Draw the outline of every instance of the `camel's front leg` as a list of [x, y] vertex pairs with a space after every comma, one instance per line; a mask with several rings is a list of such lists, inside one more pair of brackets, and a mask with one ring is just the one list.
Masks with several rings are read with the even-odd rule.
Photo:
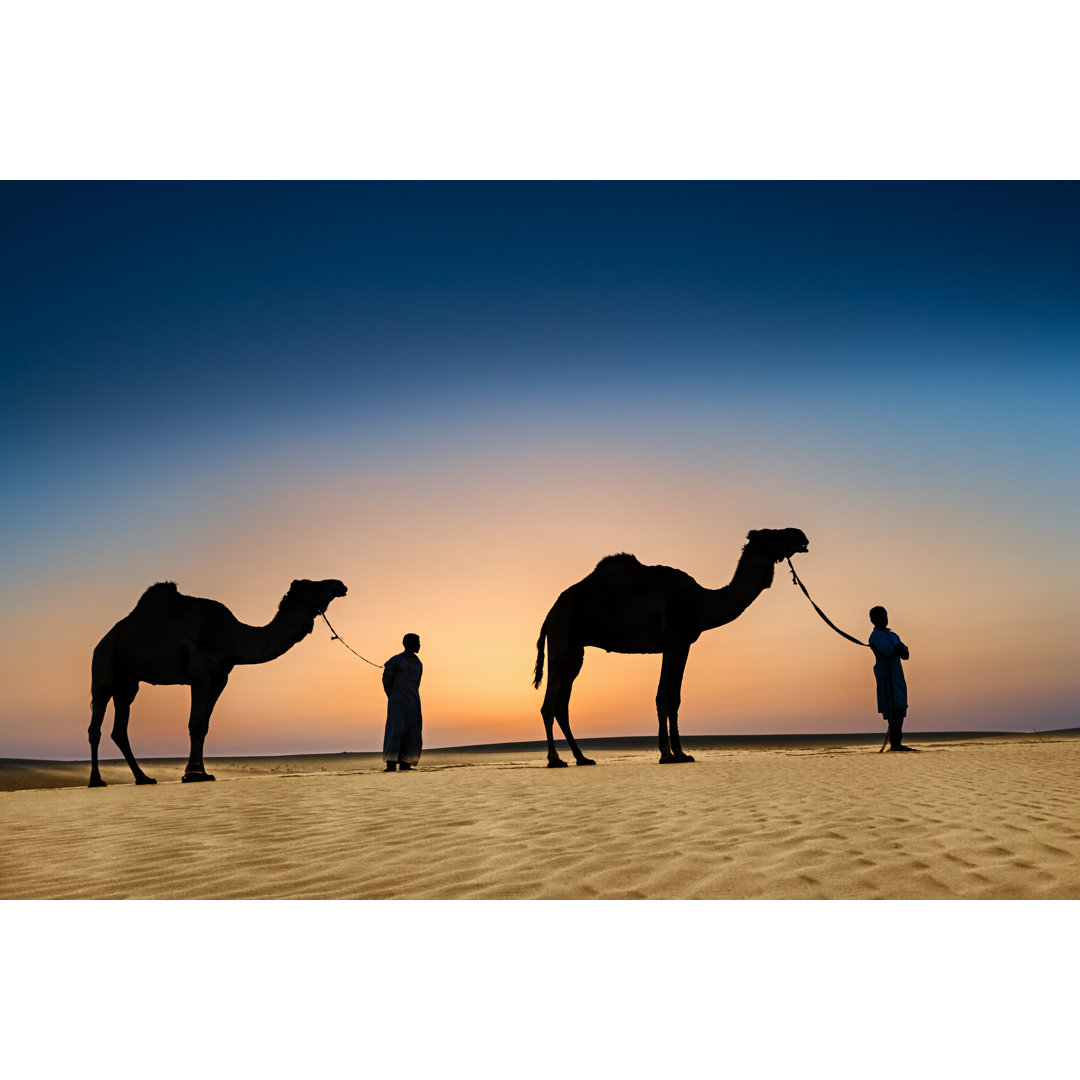
[[678, 712], [681, 702], [681, 685], [689, 650], [689, 643], [664, 650], [662, 668], [656, 699], [659, 729], [660, 764], [693, 762], [694, 758], [682, 751], [678, 728]]
[[206, 772], [203, 760], [203, 750], [211, 713], [227, 682], [227, 675], [222, 676], [211, 676], [192, 682], [191, 693], [192, 702], [189, 723], [190, 747], [189, 759], [182, 779], [183, 783], [214, 781], [215, 777]]

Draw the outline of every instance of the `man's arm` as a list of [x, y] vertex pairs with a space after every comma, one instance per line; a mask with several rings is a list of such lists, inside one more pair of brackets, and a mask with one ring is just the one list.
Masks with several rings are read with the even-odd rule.
[[895, 633], [888, 631], [875, 630], [869, 641], [870, 646], [876, 654], [885, 658], [896, 657], [902, 660], [909, 660], [909, 652], [907, 648]]

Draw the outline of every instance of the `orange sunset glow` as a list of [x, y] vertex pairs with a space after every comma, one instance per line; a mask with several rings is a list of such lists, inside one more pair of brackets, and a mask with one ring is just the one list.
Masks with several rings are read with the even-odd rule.
[[[817, 485], [794, 460], [785, 485], [763, 495], [744, 479], [725, 488], [725, 498], [701, 498], [723, 466], [705, 461], [687, 469], [672, 462], [674, 482], [654, 460], [594, 462], [578, 476], [540, 451], [506, 465], [447, 460], [409, 465], [394, 483], [312, 463], [312, 482], [294, 476], [175, 527], [154, 552], [104, 550], [78, 575], [58, 570], [17, 605], [33, 605], [36, 633], [20, 635], [9, 621], [11, 711], [41, 718], [36, 728], [16, 731], [15, 748], [66, 756], [80, 753], [91, 645], [159, 578], [175, 579], [183, 592], [218, 598], [249, 624], [266, 623], [293, 576], [340, 577], [350, 589], [326, 614], [350, 647], [378, 664], [400, 649], [401, 634], [415, 629], [423, 638], [425, 741], [433, 746], [541, 739], [540, 693], [530, 686], [537, 634], [551, 603], [603, 556], [626, 548], [645, 562], [679, 566], [710, 588], [729, 581], [749, 527], [797, 525], [810, 536], [810, 551], [794, 560], [811, 593], [841, 628], [865, 638], [869, 605], [884, 599], [913, 646], [910, 680], [921, 702], [910, 729], [1050, 726], [1068, 701], [1068, 636], [1045, 577], [1046, 564], [1067, 565], [1063, 546], [1036, 563], [1008, 549], [1023, 543], [1022, 526], [998, 525], [994, 542], [952, 554], [926, 542], [926, 535], [978, 535], [989, 526], [964, 510], [939, 507], [926, 519], [911, 513], [884, 543], [874, 523], [849, 508], [831, 484]], [[681, 726], [685, 734], [875, 730], [870, 654], [839, 638], [820, 621], [780, 564], [773, 585], [734, 623], [706, 633], [692, 648], [684, 682]], [[312, 635], [274, 663], [236, 669], [213, 718], [211, 740], [217, 754], [351, 751], [378, 748], [386, 712], [379, 672], [344, 650], [320, 619]], [[626, 656], [588, 649], [570, 709], [578, 737], [653, 734], [660, 656]], [[144, 686], [133, 709], [133, 738], [144, 754], [185, 753], [187, 688]]]

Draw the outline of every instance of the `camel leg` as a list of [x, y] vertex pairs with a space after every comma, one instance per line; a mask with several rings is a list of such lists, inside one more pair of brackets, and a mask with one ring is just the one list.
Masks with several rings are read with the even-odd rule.
[[541, 711], [544, 724], [547, 743], [548, 768], [565, 767], [566, 762], [561, 759], [555, 746], [553, 734], [554, 713], [546, 701]]
[[671, 753], [667, 722], [664, 710], [660, 702], [660, 696], [658, 691], [656, 704], [658, 719], [658, 745], [661, 764], [673, 762], [674, 758]]
[[92, 692], [92, 716], [88, 732], [91, 751], [91, 772], [88, 787], [107, 786], [100, 774], [98, 760], [98, 749], [105, 712], [111, 697], [111, 692], [99, 691]]
[[205, 738], [208, 731], [210, 715], [227, 682], [227, 676], [201, 678], [192, 682], [191, 689], [192, 704], [189, 722], [190, 750], [189, 759], [182, 779], [184, 783], [213, 781], [216, 777], [206, 772], [203, 760], [203, 750]]
[[579, 647], [569, 652], [550, 651], [548, 663], [548, 687], [542, 711], [548, 743], [548, 767], [560, 767], [566, 764], [559, 757], [555, 746], [552, 729], [553, 720], [557, 722], [578, 765], [594, 765], [594, 761], [584, 756], [572, 734], [569, 723], [569, 704], [573, 683], [581, 669], [584, 657], [584, 650]]
[[564, 713], [557, 713], [556, 718], [567, 742], [575, 758], [576, 764], [580, 766], [587, 765], [595, 765], [595, 760], [585, 757], [583, 753], [578, 746], [571, 732], [569, 724], [568, 714]]
[[155, 784], [156, 780], [146, 775], [138, 764], [131, 749], [127, 732], [131, 705], [138, 691], [138, 683], [115, 688], [113, 693], [114, 713], [114, 722], [111, 738], [123, 754], [132, 772], [137, 785]]
[[664, 651], [660, 679], [656, 699], [659, 729], [660, 764], [692, 762], [694, 758], [682, 751], [678, 729], [678, 712], [681, 701], [681, 684], [688, 656], [689, 645], [682, 645]]
[[572, 734], [569, 722], [569, 703], [573, 683], [583, 666], [584, 648], [578, 647], [567, 656], [563, 670], [563, 677], [555, 710], [555, 718], [574, 757], [577, 765], [594, 765], [595, 761], [584, 756]]
[[562, 659], [549, 650], [548, 665], [548, 681], [541, 710], [542, 719], [544, 724], [547, 744], [548, 768], [566, 767], [566, 763], [560, 758], [555, 745], [553, 734], [553, 727], [557, 705], [557, 699], [560, 693], [563, 680], [563, 666]]

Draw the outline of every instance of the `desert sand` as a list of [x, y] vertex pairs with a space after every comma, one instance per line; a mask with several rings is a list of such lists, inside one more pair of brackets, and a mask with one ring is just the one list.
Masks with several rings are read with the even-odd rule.
[[354, 898], [359, 899], [1080, 899], [1080, 734], [1072, 731], [1030, 735], [912, 735], [918, 754], [879, 753], [876, 736], [683, 739], [696, 763], [661, 767], [648, 739], [582, 741], [598, 765], [549, 770], [538, 743], [428, 751], [412, 774], [385, 774], [375, 754], [208, 760], [217, 783], [182, 785], [182, 760], [143, 763], [158, 785], [136, 787], [122, 762], [104, 766], [107, 789], [86, 789], [86, 763], [4, 762], [0, 765], [0, 899]]

